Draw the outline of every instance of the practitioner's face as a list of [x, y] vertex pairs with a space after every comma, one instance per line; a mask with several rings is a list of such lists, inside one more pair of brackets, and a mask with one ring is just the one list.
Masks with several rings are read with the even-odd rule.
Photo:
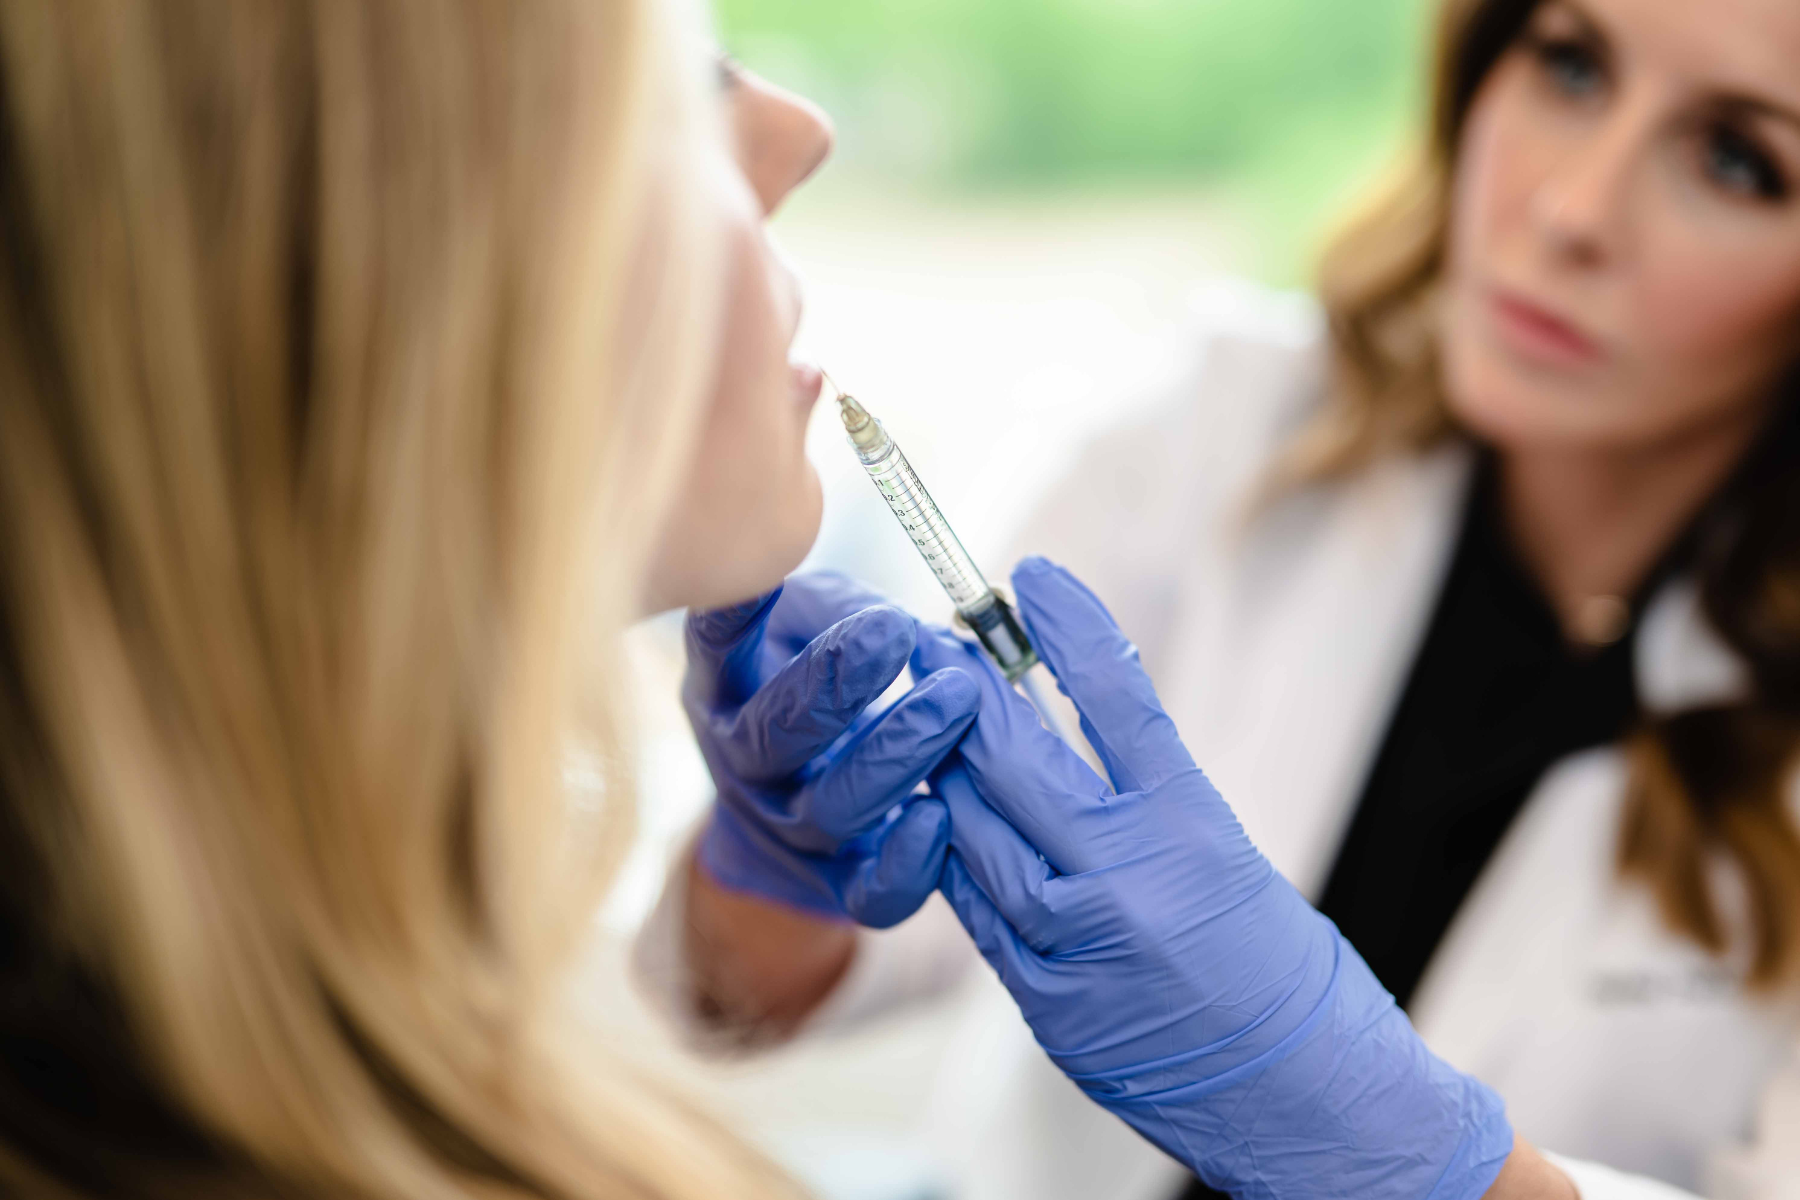
[[715, 392], [703, 426], [695, 461], [704, 465], [685, 486], [652, 565], [646, 602], [650, 612], [677, 606], [711, 606], [751, 596], [774, 585], [801, 561], [817, 535], [822, 503], [819, 480], [803, 449], [808, 416], [822, 388], [817, 368], [788, 362], [802, 310], [800, 282], [768, 238], [765, 223], [785, 198], [826, 160], [834, 138], [827, 118], [812, 104], [726, 62], [720, 72], [739, 169], [726, 183], [728, 305]]
[[1775, 379], [1795, 358], [1800, 330], [1800, 5], [1790, 0], [1548, 0], [1482, 85], [1471, 110], [1457, 167], [1444, 342], [1446, 383], [1453, 409], [1468, 426], [1496, 444], [1643, 448], [1758, 419]]

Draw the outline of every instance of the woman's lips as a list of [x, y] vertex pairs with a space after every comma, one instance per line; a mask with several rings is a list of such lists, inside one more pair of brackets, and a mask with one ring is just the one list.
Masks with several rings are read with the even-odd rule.
[[1574, 366], [1591, 364], [1602, 355], [1600, 344], [1567, 320], [1516, 293], [1495, 289], [1490, 294], [1489, 307], [1499, 333], [1509, 346], [1525, 357], [1552, 365]]
[[809, 410], [816, 404], [823, 387], [823, 374], [817, 366], [803, 363], [791, 363], [790, 368], [790, 376], [796, 401], [804, 409]]

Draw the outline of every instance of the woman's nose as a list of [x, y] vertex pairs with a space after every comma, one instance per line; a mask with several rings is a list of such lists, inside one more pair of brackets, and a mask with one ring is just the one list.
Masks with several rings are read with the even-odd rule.
[[1580, 265], [1598, 265], [1617, 254], [1624, 236], [1631, 175], [1647, 136], [1647, 116], [1621, 103], [1606, 118], [1590, 127], [1585, 136], [1571, 140], [1532, 197], [1530, 208], [1532, 223], [1554, 258]]
[[1531, 207], [1534, 224], [1556, 258], [1580, 265], [1598, 265], [1619, 252], [1625, 236], [1633, 173], [1654, 133], [1658, 114], [1652, 97], [1623, 97], [1599, 120], [1565, 145], [1559, 159], [1534, 196]]
[[734, 83], [732, 113], [740, 164], [767, 214], [772, 214], [785, 198], [824, 163], [833, 148], [835, 134], [830, 120], [818, 106], [800, 96], [773, 85], [749, 72], [741, 72]]

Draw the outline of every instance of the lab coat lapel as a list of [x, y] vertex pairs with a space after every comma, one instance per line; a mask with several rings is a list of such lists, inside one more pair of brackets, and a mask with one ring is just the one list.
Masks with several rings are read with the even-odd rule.
[[[1780, 1109], [1800, 1096], [1800, 1071], [1776, 1069], [1793, 1053], [1796, 1002], [1793, 996], [1753, 997], [1742, 988], [1749, 948], [1740, 940], [1723, 959], [1669, 930], [1649, 889], [1618, 877], [1618, 841], [1630, 767], [1615, 744], [1577, 754], [1552, 767], [1518, 814], [1451, 924], [1409, 1006], [1416, 1027], [1436, 1054], [1499, 1090], [1520, 1135], [1565, 1154], [1611, 1162], [1692, 1188], [1711, 1172], [1722, 1182], [1704, 1195], [1741, 1197], [1786, 1195], [1751, 1185], [1756, 1176], [1792, 1178], [1791, 1123]], [[1647, 610], [1635, 644], [1638, 695], [1648, 711], [1662, 713], [1733, 700], [1747, 687], [1747, 669], [1704, 619], [1692, 580], [1678, 579], [1665, 586]], [[1741, 926], [1746, 898], [1735, 875], [1716, 859], [1714, 882], [1728, 926]], [[1741, 1143], [1749, 1130], [1761, 1130], [1761, 1147]], [[1758, 1092], [1766, 1093], [1760, 1120], [1756, 1113]]]
[[1177, 635], [1166, 677], [1177, 685], [1168, 704], [1198, 760], [1234, 807], [1253, 839], [1298, 888], [1316, 900], [1433, 608], [1458, 528], [1472, 458], [1465, 446], [1449, 445], [1426, 455], [1400, 458], [1327, 489], [1294, 495], [1216, 535], [1186, 572], [1180, 610], [1192, 615]]

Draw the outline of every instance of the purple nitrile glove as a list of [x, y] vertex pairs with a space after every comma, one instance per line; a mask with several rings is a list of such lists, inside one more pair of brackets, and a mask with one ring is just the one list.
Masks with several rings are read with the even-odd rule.
[[1186, 749], [1127, 640], [1098, 600], [1070, 574], [1040, 559], [1021, 564], [1013, 583], [1033, 643], [1081, 714], [1083, 731], [1107, 767], [1111, 785], [1040, 724], [1035, 713], [972, 648], [945, 633], [922, 632], [914, 670], [961, 669], [981, 682], [981, 712], [953, 758], [933, 781], [952, 812], [953, 835], [942, 889], [1053, 1060], [1084, 1092], [1219, 1189], [1239, 1198], [1417, 1200], [1475, 1200], [1494, 1182], [1514, 1143], [1502, 1104], [1492, 1091], [1433, 1056], [1355, 950], [1263, 857]]
[[879, 717], [864, 711], [901, 675], [915, 646], [915, 621], [842, 575], [796, 575], [774, 593], [739, 605], [690, 615], [685, 629], [689, 664], [681, 695], [717, 790], [718, 799], [697, 844], [698, 863], [720, 885], [822, 916], [884, 929], [915, 913], [938, 884], [950, 833], [944, 804], [914, 791], [966, 731], [979, 705], [979, 691], [968, 675], [956, 667], [928, 675]]

